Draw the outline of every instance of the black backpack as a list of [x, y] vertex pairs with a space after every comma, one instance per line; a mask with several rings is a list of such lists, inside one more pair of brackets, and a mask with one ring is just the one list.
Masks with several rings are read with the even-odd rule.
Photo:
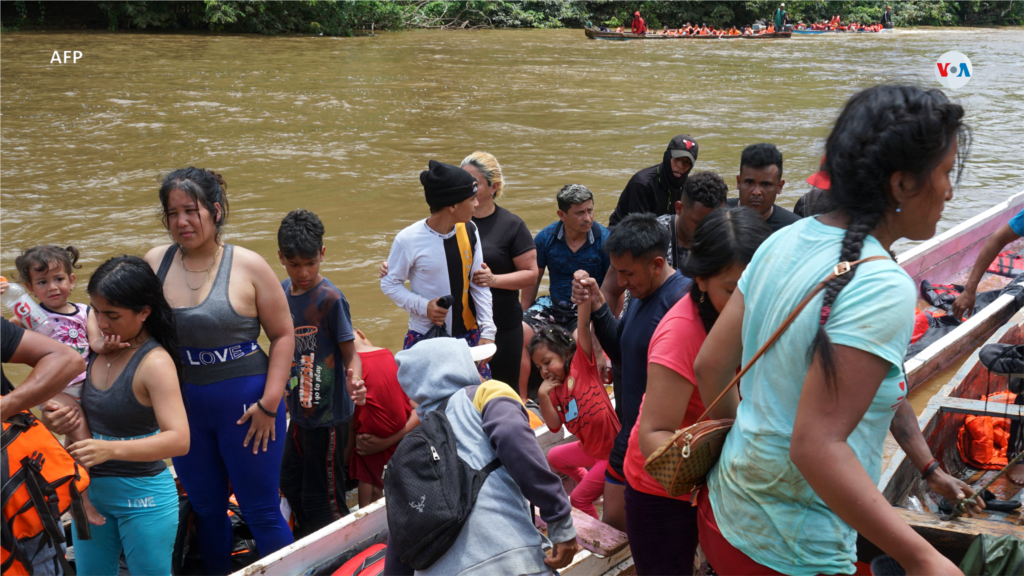
[[503, 465], [497, 457], [481, 470], [475, 470], [458, 456], [454, 432], [445, 414], [447, 399], [438, 408], [426, 414], [420, 425], [403, 438], [385, 469], [383, 479], [389, 533], [388, 546], [396, 548], [402, 561], [418, 571], [427, 569], [449, 550], [454, 543], [474, 506], [478, 493], [489, 474]]

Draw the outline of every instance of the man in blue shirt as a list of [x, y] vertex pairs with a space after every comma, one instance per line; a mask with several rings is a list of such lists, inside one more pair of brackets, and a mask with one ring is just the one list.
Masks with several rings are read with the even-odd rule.
[[615, 389], [616, 408], [622, 427], [613, 447], [606, 470], [604, 523], [624, 530], [624, 504], [625, 478], [623, 464], [630, 434], [639, 415], [641, 401], [646, 390], [648, 349], [654, 332], [665, 313], [681, 299], [690, 287], [691, 281], [666, 263], [672, 236], [653, 214], [642, 213], [629, 215], [617, 225], [605, 243], [619, 283], [631, 292], [632, 300], [620, 319], [616, 320], [600, 290], [600, 281], [590, 277], [577, 282], [573, 289], [575, 300], [590, 299], [593, 311], [593, 327], [598, 340], [613, 363], [622, 367], [621, 386]]
[[[572, 285], [574, 272], [583, 270], [601, 282], [611, 262], [603, 247], [610, 232], [594, 220], [594, 202], [592, 192], [583, 185], [571, 184], [563, 187], [557, 195], [559, 221], [550, 225], [537, 234], [534, 240], [537, 250], [538, 276], [535, 286], [522, 289], [521, 301], [524, 311], [524, 347], [519, 388], [521, 397], [525, 398], [532, 365], [526, 349], [536, 330], [547, 324], [558, 324], [570, 332], [575, 332], [577, 321], [576, 305], [572, 303]], [[549, 295], [536, 298], [546, 267], [549, 271]], [[602, 360], [600, 352], [594, 353]]]

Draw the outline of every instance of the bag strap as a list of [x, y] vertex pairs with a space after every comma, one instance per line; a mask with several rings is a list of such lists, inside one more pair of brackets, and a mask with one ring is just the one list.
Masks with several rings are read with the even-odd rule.
[[833, 279], [851, 271], [856, 266], [866, 262], [891, 259], [887, 256], [878, 255], [858, 260], [854, 262], [841, 262], [834, 267], [832, 273], [813, 288], [795, 308], [768, 340], [754, 355], [712, 403], [708, 405], [704, 413], [695, 421], [694, 425], [706, 419], [712, 409], [719, 404], [732, 388], [738, 384], [743, 376], [753, 365], [781, 336], [811, 300]]
[[45, 533], [49, 538], [56, 551], [56, 556], [66, 576], [75, 576], [75, 571], [70, 565], [65, 555], [60, 552], [59, 545], [65, 543], [65, 538], [59, 529], [53, 516], [50, 511], [50, 507], [38, 482], [37, 476], [40, 472], [41, 462], [26, 455], [22, 460], [22, 466], [32, 471], [26, 476], [25, 485], [42, 524]]

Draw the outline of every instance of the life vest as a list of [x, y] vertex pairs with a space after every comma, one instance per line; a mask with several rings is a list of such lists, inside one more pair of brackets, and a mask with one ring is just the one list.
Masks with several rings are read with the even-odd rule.
[[332, 576], [378, 576], [383, 574], [386, 552], [386, 545], [381, 543], [371, 546], [348, 561], [332, 574]]
[[[1009, 419], [984, 416], [968, 415], [958, 433], [958, 446], [962, 460], [972, 467], [988, 470], [998, 470], [1007, 466], [1007, 448], [1009, 441]], [[1008, 391], [1004, 391], [981, 397], [981, 400], [1010, 404], [1016, 400], [1016, 395]]]
[[991, 273], [1013, 278], [1024, 272], [1024, 257], [1011, 250], [1000, 253], [988, 268], [987, 271]]
[[[64, 531], [59, 519], [70, 507], [80, 539], [91, 538], [81, 493], [88, 487], [90, 481], [87, 471], [79, 465], [54, 436], [30, 413], [22, 412], [3, 422], [2, 443], [2, 461], [0, 465], [3, 517], [0, 547], [0, 567], [4, 576], [30, 575], [34, 573], [31, 558], [41, 545], [49, 541], [59, 551], [60, 544], [65, 543]], [[57, 557], [66, 574], [74, 574], [63, 555], [58, 553]]]

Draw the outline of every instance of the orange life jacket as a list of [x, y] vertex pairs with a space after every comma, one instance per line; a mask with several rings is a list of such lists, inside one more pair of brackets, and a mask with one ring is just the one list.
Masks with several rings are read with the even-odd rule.
[[[2, 443], [3, 458], [0, 464], [0, 481], [2, 485], [3, 516], [0, 549], [0, 562], [4, 576], [32, 575], [31, 556], [43, 542], [50, 541], [56, 547], [65, 542], [60, 516], [70, 508], [80, 539], [90, 539], [90, 531], [81, 495], [91, 482], [85, 469], [81, 468], [54, 436], [30, 413], [22, 412], [3, 422]], [[67, 573], [73, 573], [64, 556], [58, 553], [58, 558]]]
[[[1007, 448], [1009, 441], [1009, 419], [970, 415], [965, 418], [964, 424], [958, 434], [958, 446], [961, 456], [965, 463], [976, 468], [988, 470], [996, 470], [1001, 469], [1007, 465]], [[992, 402], [1011, 404], [1016, 400], [1016, 395], [1007, 391], [984, 396], [980, 399]]]

